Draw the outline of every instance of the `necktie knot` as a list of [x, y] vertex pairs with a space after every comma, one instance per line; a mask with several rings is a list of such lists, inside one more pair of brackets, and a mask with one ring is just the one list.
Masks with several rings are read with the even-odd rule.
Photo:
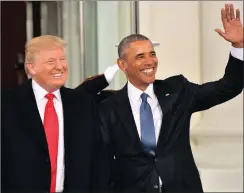
[[141, 96], [142, 102], [147, 102], [147, 97], [149, 96], [145, 93], [142, 93]]
[[55, 96], [54, 94], [50, 93], [49, 93], [45, 95], [45, 99], [46, 97], [47, 99], [52, 101]]

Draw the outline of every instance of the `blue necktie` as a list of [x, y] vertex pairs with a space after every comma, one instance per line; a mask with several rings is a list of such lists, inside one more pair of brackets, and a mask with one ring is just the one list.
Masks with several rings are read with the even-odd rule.
[[155, 155], [156, 145], [155, 129], [154, 124], [152, 112], [151, 108], [147, 101], [147, 99], [148, 95], [146, 93], [142, 93], [141, 96], [142, 102], [140, 108], [140, 116], [141, 134], [141, 141], [143, 145], [144, 150], [151, 154]]

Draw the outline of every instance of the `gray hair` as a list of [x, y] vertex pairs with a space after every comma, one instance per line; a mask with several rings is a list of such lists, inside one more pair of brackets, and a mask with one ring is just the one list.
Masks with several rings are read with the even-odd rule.
[[130, 43], [138, 41], [146, 40], [150, 41], [149, 38], [146, 37], [146, 36], [139, 34], [132, 34], [128, 36], [124, 38], [123, 38], [118, 47], [118, 52], [119, 58], [123, 58], [124, 56], [125, 50], [129, 45]]

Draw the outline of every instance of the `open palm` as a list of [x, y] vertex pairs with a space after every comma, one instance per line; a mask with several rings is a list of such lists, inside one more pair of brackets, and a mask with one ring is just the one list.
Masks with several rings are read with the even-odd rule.
[[232, 3], [231, 5], [226, 4], [225, 6], [226, 7], [221, 10], [221, 17], [224, 29], [224, 32], [219, 29], [214, 30], [220, 34], [224, 39], [230, 42], [238, 47], [243, 47], [243, 27], [240, 18], [240, 10], [237, 9], [236, 11], [236, 15], [235, 17], [234, 10]]

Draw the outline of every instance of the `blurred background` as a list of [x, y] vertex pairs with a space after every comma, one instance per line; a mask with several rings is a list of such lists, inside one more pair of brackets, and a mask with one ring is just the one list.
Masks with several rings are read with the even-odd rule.
[[[243, 1], [237, 1], [159, 1], [97, 1], [87, 0], [85, 1], [9, 1], [1, 2], [1, 89], [6, 89], [21, 83], [27, 78], [24, 72], [24, 46], [27, 41], [36, 36], [47, 34], [61, 36], [67, 43], [67, 49], [69, 74], [66, 86], [72, 88], [77, 86], [86, 78], [103, 72], [107, 67], [116, 63], [117, 55], [117, 46], [122, 38], [132, 33], [140, 33], [147, 36], [153, 41], [159, 60], [159, 65], [157, 75], [157, 79], [163, 79], [173, 75], [182, 74], [192, 82], [199, 83], [216, 80], [223, 76], [231, 45], [220, 37], [213, 29], [222, 28], [220, 12], [225, 3], [233, 3], [235, 8], [240, 8], [243, 23]], [[194, 114], [191, 123], [191, 142], [194, 155], [202, 181], [205, 192], [243, 192], [243, 93], [234, 99], [226, 103], [204, 112]], [[109, 89], [120, 89], [125, 84], [126, 79], [122, 72], [119, 72]]]

